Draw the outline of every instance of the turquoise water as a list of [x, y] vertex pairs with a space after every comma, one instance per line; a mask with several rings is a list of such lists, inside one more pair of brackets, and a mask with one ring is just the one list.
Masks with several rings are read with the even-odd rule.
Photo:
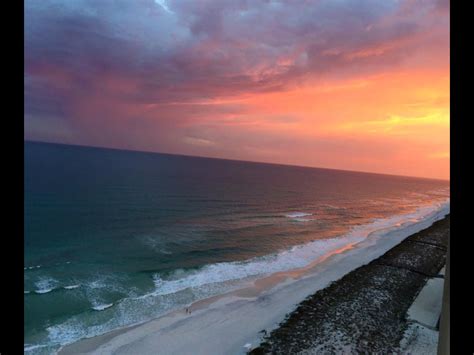
[[40, 143], [25, 142], [25, 270], [24, 274], [25, 322], [25, 349], [29, 352], [50, 352], [62, 344], [155, 317], [200, 299], [239, 287], [243, 282], [271, 273], [307, 265], [315, 256], [330, 250], [333, 238], [342, 238], [355, 227], [398, 214], [412, 212], [421, 206], [439, 203], [449, 198], [449, 182], [331, 170], [115, 150]]

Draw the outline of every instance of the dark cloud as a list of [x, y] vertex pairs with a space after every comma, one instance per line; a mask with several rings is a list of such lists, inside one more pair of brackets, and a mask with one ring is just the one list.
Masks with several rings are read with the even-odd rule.
[[[177, 132], [180, 126], [198, 117], [239, 108], [188, 105], [197, 102], [247, 93], [280, 91], [301, 83], [333, 75], [348, 76], [376, 72], [400, 63], [420, 47], [419, 34], [431, 31], [431, 23], [423, 20], [425, 15], [446, 7], [446, 1], [424, 1], [420, 2], [367, 0], [357, 1], [320, 1], [221, 0], [217, 1], [89, 0], [30, 0], [25, 2], [25, 94], [26, 128], [33, 137], [37, 121], [30, 128], [27, 117], [56, 116], [62, 118], [84, 141], [101, 140], [99, 130], [105, 131], [117, 141], [135, 131], [138, 138], [141, 129], [151, 142], [154, 136], [148, 130], [153, 127], [157, 140], [168, 141], [164, 136]], [[152, 110], [147, 105], [156, 105]]]
[[62, 70], [68, 74], [75, 87], [74, 94], [105, 90], [100, 79], [104, 76], [115, 76], [134, 83], [134, 89], [123, 94], [122, 99], [150, 102], [166, 102], [172, 100], [187, 100], [235, 94], [240, 92], [278, 90], [298, 80], [335, 70], [367, 67], [372, 69], [375, 62], [385, 65], [391, 61], [393, 54], [374, 58], [370, 55], [350, 57], [351, 53], [375, 48], [414, 35], [420, 26], [408, 19], [403, 22], [377, 27], [380, 20], [397, 10], [396, 2], [364, 1], [304, 1], [287, 2], [265, 1], [171, 1], [166, 5], [167, 11], [155, 1], [70, 1], [62, 3], [47, 0], [40, 2], [26, 1], [25, 31], [26, 75], [49, 76], [48, 70]]

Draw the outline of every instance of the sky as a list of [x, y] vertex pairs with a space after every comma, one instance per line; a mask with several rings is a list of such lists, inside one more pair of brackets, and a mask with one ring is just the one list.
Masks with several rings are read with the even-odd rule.
[[279, 1], [247, 0], [186, 1], [178, 0], [25, 0], [24, 138], [30, 140], [276, 163], [445, 179], [449, 179], [449, 124], [449, 1], [404, 0], [297, 0]]

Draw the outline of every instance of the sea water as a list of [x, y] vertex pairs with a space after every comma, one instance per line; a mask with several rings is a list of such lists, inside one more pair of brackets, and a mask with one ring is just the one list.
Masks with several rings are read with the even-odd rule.
[[248, 282], [272, 273], [306, 266], [319, 257], [364, 237], [369, 231], [402, 225], [439, 209], [449, 201], [449, 181], [444, 181], [354, 172], [140, 152], [29, 142], [25, 142], [25, 220], [24, 300], [25, 304], [25, 353], [51, 353], [64, 344], [157, 317], [172, 310], [185, 307], [194, 301], [236, 289]]

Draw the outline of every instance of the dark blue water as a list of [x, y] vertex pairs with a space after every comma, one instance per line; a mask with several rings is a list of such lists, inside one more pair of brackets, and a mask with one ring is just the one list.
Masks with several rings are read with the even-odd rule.
[[245, 281], [274, 272], [307, 265], [316, 256], [331, 249], [331, 238], [342, 238], [355, 227], [395, 215], [412, 212], [419, 207], [444, 202], [449, 196], [449, 182], [441, 181], [319, 169], [72, 146], [26, 142], [25, 150], [25, 348], [34, 352], [49, 351], [57, 345], [151, 318], [199, 299], [238, 287]]

